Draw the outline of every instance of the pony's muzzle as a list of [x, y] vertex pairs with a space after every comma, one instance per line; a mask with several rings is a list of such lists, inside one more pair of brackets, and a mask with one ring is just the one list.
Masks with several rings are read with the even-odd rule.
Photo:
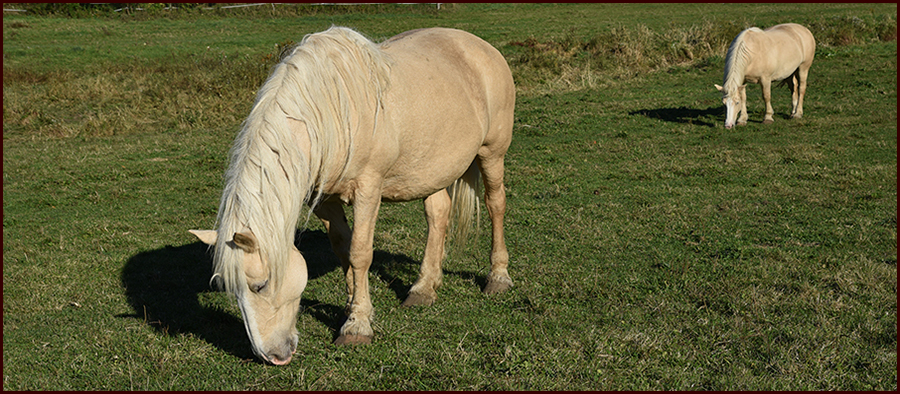
[[286, 365], [292, 360], [292, 355], [296, 352], [297, 342], [297, 338], [292, 336], [292, 337], [286, 340], [284, 344], [276, 349], [273, 349], [264, 354], [258, 354], [258, 356], [267, 362], [277, 366]]
[[286, 365], [291, 361], [292, 357], [293, 356], [289, 355], [285, 358], [281, 358], [278, 356], [274, 356], [270, 359], [268, 361], [277, 366]]

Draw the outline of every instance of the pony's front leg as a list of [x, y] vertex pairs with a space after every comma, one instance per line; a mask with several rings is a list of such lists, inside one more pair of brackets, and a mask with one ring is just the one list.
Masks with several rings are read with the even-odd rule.
[[353, 344], [371, 344], [374, 334], [372, 323], [374, 312], [370, 297], [368, 278], [368, 272], [372, 262], [375, 223], [380, 205], [381, 194], [379, 181], [377, 189], [370, 186], [367, 190], [361, 187], [354, 191], [353, 205], [354, 223], [350, 245], [349, 256], [350, 267], [347, 274], [347, 281], [352, 284], [352, 293], [347, 307], [348, 313], [347, 319], [340, 330], [340, 335], [334, 343], [338, 345]]
[[739, 116], [736, 121], [736, 126], [746, 126], [748, 119], [747, 103], [746, 94], [746, 83], [738, 88], [738, 92], [740, 99], [740, 103]]
[[419, 278], [411, 288], [407, 298], [401, 306], [428, 305], [433, 304], [437, 296], [436, 290], [442, 285], [441, 263], [444, 255], [444, 245], [448, 227], [451, 207], [451, 200], [446, 189], [442, 189], [438, 192], [427, 197], [424, 202], [428, 232], [424, 258], [420, 270]]
[[352, 234], [346, 219], [342, 203], [338, 201], [328, 200], [323, 200], [320, 204], [315, 207], [314, 213], [322, 222], [326, 229], [332, 249], [340, 261], [343, 273], [344, 273], [347, 287], [347, 306], [352, 302], [354, 283], [352, 273], [350, 269], [349, 253]]
[[773, 108], [771, 104], [771, 81], [767, 79], [761, 79], [760, 84], [762, 88], [762, 93], [766, 109], [764, 117], [763, 124], [770, 124], [774, 122], [774, 112]]

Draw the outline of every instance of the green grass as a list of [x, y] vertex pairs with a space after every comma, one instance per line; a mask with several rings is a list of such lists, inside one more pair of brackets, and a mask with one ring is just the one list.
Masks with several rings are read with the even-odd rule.
[[[897, 196], [896, 39], [884, 31], [896, 30], [896, 4], [510, 5], [374, 6], [353, 9], [202, 12], [76, 18], [4, 15], [3, 268], [3, 373], [5, 390], [522, 390], [896, 390], [896, 226]], [[376, 316], [374, 344], [360, 348], [331, 345], [343, 317], [343, 280], [320, 224], [311, 222], [299, 246], [312, 265], [299, 319], [300, 347], [291, 365], [282, 368], [263, 365], [253, 358], [235, 302], [209, 287], [210, 261], [205, 248], [185, 230], [213, 227], [229, 145], [280, 47], [333, 24], [352, 25], [377, 40], [416, 27], [439, 25], [472, 30], [499, 48], [511, 63], [519, 90], [514, 139], [507, 160], [507, 232], [514, 288], [498, 297], [482, 296], [489, 252], [488, 223], [470, 249], [446, 262], [438, 300], [431, 308], [400, 308], [424, 252], [425, 225], [420, 202], [384, 205], [380, 211], [371, 280]], [[758, 86], [749, 86], [749, 125], [725, 131], [723, 106], [712, 84], [721, 82], [724, 47], [735, 28], [790, 21], [813, 25], [819, 45], [811, 73], [803, 120], [788, 120], [790, 100], [786, 87], [773, 88], [774, 125], [761, 125], [763, 107]], [[598, 57], [610, 49], [615, 36], [625, 56]], [[689, 43], [694, 60], [679, 49]]]

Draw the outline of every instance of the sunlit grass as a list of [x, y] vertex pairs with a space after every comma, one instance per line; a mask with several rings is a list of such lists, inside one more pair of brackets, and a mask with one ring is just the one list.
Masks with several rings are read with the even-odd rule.
[[[523, 390], [896, 390], [896, 42], [883, 27], [895, 26], [896, 5], [826, 4], [580, 5], [489, 5], [448, 5], [444, 12], [377, 5], [358, 12], [274, 15], [264, 13], [114, 18], [4, 17], [4, 352], [4, 389], [13, 390]], [[478, 32], [501, 49], [514, 70], [518, 91], [514, 140], [507, 158], [507, 235], [514, 286], [508, 293], [488, 298], [479, 293], [488, 269], [488, 221], [482, 218], [483, 236], [444, 264], [444, 283], [432, 308], [399, 308], [424, 252], [425, 226], [421, 203], [387, 204], [380, 209], [370, 281], [376, 310], [375, 343], [364, 347], [335, 347], [331, 343], [343, 317], [343, 280], [320, 224], [312, 221], [299, 244], [311, 267], [299, 318], [300, 346], [293, 362], [285, 368], [266, 367], [253, 359], [236, 303], [210, 287], [208, 251], [185, 230], [214, 227], [227, 150], [259, 87], [282, 47], [332, 23], [350, 25], [376, 38], [427, 25], [444, 25]], [[783, 86], [773, 90], [776, 123], [762, 126], [759, 87], [749, 87], [750, 125], [725, 131], [721, 101], [712, 84], [721, 83], [723, 46], [743, 24], [770, 25], [791, 16], [824, 29], [811, 74], [804, 119], [787, 120], [791, 97]], [[734, 23], [716, 24], [701, 9], [752, 9]]]

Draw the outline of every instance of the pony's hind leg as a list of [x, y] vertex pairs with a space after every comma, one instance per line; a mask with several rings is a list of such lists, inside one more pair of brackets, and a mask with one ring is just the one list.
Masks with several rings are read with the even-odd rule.
[[809, 70], [809, 65], [801, 65], [796, 75], [798, 80], [797, 85], [797, 101], [796, 108], [792, 114], [792, 118], [801, 118], [803, 114], [803, 104], [806, 91], [808, 74]]
[[505, 189], [503, 182], [504, 168], [503, 155], [496, 156], [478, 157], [485, 188], [485, 201], [491, 221], [492, 233], [491, 267], [486, 286], [482, 291], [486, 294], [503, 292], [513, 285], [512, 281], [508, 273], [509, 257], [504, 238], [504, 229], [503, 224], [506, 205]]
[[424, 202], [428, 232], [424, 258], [420, 270], [419, 278], [411, 288], [407, 298], [401, 306], [428, 305], [433, 304], [437, 296], [436, 290], [442, 285], [441, 263], [444, 255], [444, 245], [448, 227], [451, 207], [451, 200], [446, 188], [438, 192], [427, 197]]
[[792, 107], [791, 118], [798, 118], [799, 92], [799, 86], [798, 69], [788, 78], [785, 81], [788, 87], [791, 92], [792, 102]]

